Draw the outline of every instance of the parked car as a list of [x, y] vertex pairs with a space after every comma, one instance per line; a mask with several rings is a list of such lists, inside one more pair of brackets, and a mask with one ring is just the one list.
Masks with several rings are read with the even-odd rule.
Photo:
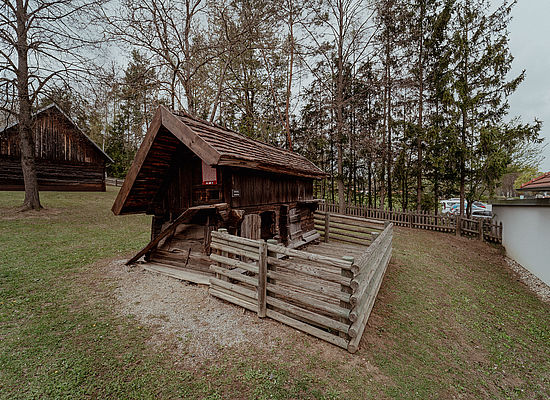
[[493, 218], [492, 211], [488, 210], [474, 210], [476, 211], [472, 211], [472, 217], [479, 218], [485, 218], [489, 219]]
[[440, 201], [441, 209], [441, 213], [444, 214], [449, 214], [451, 210], [452, 207], [460, 202], [460, 199], [456, 198], [452, 198], [447, 200], [442, 200]]
[[[491, 205], [488, 205], [482, 202], [476, 201], [472, 204], [472, 216], [477, 217], [492, 218], [492, 209]], [[451, 206], [450, 214], [454, 215], [458, 215], [460, 211], [460, 203]], [[465, 200], [465, 207], [468, 207], [468, 202]]]

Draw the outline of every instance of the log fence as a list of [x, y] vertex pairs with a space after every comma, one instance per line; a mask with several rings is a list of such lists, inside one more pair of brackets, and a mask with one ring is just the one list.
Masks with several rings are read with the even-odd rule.
[[[210, 294], [256, 313], [261, 317], [268, 317], [343, 348], [352, 353], [356, 352], [391, 256], [392, 248], [393, 224], [366, 221], [360, 239], [340, 233], [358, 234], [360, 227], [358, 219], [339, 215], [329, 215], [328, 222], [329, 235], [322, 239], [357, 244], [358, 240], [366, 246], [358, 260], [348, 256], [339, 258], [288, 248], [270, 241], [254, 240], [231, 235], [222, 229], [212, 232], [211, 247], [211, 271], [216, 275], [210, 279]], [[321, 232], [323, 237], [325, 230], [323, 224]], [[348, 231], [343, 226], [353, 229]], [[339, 233], [333, 235], [334, 229]]]
[[[436, 231], [477, 238], [484, 241], [501, 244], [502, 242], [502, 224], [486, 218], [467, 218], [459, 216], [427, 213], [423, 212], [401, 211], [371, 208], [360, 206], [348, 205], [345, 206], [345, 215], [373, 220], [379, 220], [390, 221], [396, 226], [400, 226], [412, 228]], [[319, 203], [318, 212], [323, 213], [337, 213], [339, 209], [338, 204], [328, 203]]]
[[124, 181], [124, 179], [114, 178], [107, 177], [105, 180], [105, 182], [106, 184], [111, 186], [120, 187], [123, 185]]

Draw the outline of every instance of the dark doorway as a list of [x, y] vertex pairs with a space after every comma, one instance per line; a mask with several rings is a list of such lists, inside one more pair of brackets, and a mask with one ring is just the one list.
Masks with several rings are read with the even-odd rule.
[[276, 233], [276, 213], [273, 211], [267, 211], [260, 214], [261, 220], [261, 239], [265, 240], [270, 239], [274, 237]]

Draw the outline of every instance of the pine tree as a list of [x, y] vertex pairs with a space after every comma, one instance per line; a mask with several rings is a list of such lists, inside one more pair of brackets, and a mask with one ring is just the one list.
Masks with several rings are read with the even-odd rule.
[[453, 105], [456, 118], [456, 131], [457, 135], [461, 214], [465, 212], [464, 204], [467, 182], [471, 182], [469, 194], [471, 204], [476, 191], [475, 178], [484, 167], [483, 150], [480, 146], [482, 135], [488, 135], [495, 141], [503, 140], [507, 130], [502, 128], [502, 121], [509, 108], [507, 98], [518, 86], [524, 78], [524, 72], [511, 79], [507, 78], [513, 59], [508, 46], [508, 26], [512, 9], [515, 2], [505, 2], [493, 12], [489, 0], [461, 0], [456, 4], [451, 45], [453, 49], [452, 62], [454, 68], [453, 95]]

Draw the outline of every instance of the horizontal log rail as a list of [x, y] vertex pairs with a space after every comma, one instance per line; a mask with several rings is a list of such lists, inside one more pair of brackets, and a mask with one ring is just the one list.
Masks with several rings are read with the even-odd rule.
[[[396, 226], [400, 226], [412, 228], [436, 231], [474, 237], [484, 241], [501, 244], [502, 242], [502, 224], [486, 218], [467, 218], [459, 216], [436, 214], [423, 212], [401, 211], [372, 208], [361, 206], [346, 205], [344, 214], [351, 218], [355, 218], [360, 217], [372, 220], [390, 221]], [[326, 203], [320, 202], [315, 217], [316, 228], [319, 229], [324, 222], [324, 216], [326, 212], [332, 215], [339, 212], [339, 204]]]
[[125, 179], [107, 177], [105, 180], [106, 185], [114, 186], [117, 187], [121, 187], [123, 184]]
[[[393, 225], [379, 221], [335, 215], [333, 220], [336, 227], [329, 226], [327, 231], [331, 240], [347, 242], [349, 238], [365, 244], [365, 251], [356, 261], [347, 257], [336, 258], [288, 248], [276, 243], [247, 239], [231, 235], [222, 229], [211, 233], [211, 270], [216, 275], [210, 279], [210, 294], [256, 313], [261, 317], [271, 318], [352, 352], [356, 351], [391, 256], [392, 247]], [[320, 220], [325, 221], [324, 214]], [[323, 224], [321, 231], [325, 232]]]

